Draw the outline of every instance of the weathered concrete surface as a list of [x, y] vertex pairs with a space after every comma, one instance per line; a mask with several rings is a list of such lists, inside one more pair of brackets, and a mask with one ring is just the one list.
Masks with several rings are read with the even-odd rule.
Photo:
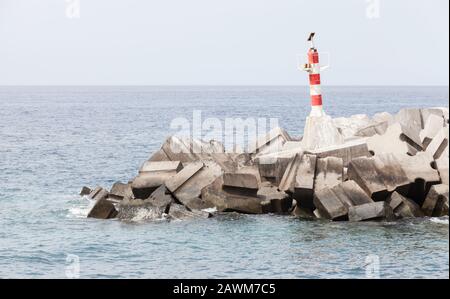
[[407, 108], [399, 111], [395, 116], [395, 121], [402, 125], [403, 127], [409, 131], [414, 132], [419, 132], [423, 129], [422, 116], [421, 109], [413, 108]]
[[441, 179], [437, 170], [432, 167], [435, 165], [434, 159], [424, 152], [420, 152], [415, 156], [399, 155], [395, 155], [399, 161], [411, 184], [407, 194], [400, 192], [407, 197], [414, 200], [417, 204], [422, 205], [427, 193], [431, 186], [440, 183]]
[[421, 109], [422, 124], [422, 128], [425, 128], [426, 124], [428, 121], [429, 117], [434, 116], [441, 118], [444, 126], [445, 121], [445, 117], [444, 114], [446, 109], [448, 114], [448, 109], [438, 108], [423, 108], [425, 109]]
[[82, 196], [87, 196], [93, 191], [88, 187], [85, 186], [83, 187], [82, 188], [79, 195]]
[[447, 127], [442, 127], [438, 132], [432, 139], [429, 144], [426, 150], [427, 153], [437, 160], [443, 156], [447, 156], [448, 158], [449, 134], [449, 128]]
[[314, 150], [305, 151], [306, 153], [315, 155], [319, 158], [334, 157], [343, 159], [344, 166], [347, 167], [351, 160], [360, 157], [369, 157], [370, 155], [366, 140], [361, 139], [357, 139], [355, 140], [351, 140], [344, 143], [340, 145], [336, 145], [322, 148]]
[[278, 127], [273, 129], [266, 134], [257, 138], [257, 140], [250, 143], [249, 148], [249, 152], [254, 156], [263, 155], [278, 152], [282, 149], [284, 145], [287, 141], [291, 141], [293, 139], [289, 135], [284, 129]]
[[286, 141], [283, 146], [282, 150], [280, 151], [288, 151], [303, 152], [302, 143], [301, 141]]
[[374, 114], [371, 120], [372, 123], [380, 123], [387, 122], [389, 126], [395, 122], [395, 117], [391, 114], [387, 112], [380, 112], [382, 113], [378, 113]]
[[331, 188], [326, 188], [320, 190], [315, 193], [314, 200], [314, 204], [322, 218], [333, 220], [346, 220], [348, 212], [347, 208], [341, 201], [338, 197], [332, 190]]
[[374, 157], [374, 165], [376, 170], [378, 174], [382, 179], [386, 187], [388, 192], [392, 192], [396, 190], [406, 195], [409, 191], [410, 185], [413, 181], [409, 179], [401, 164], [399, 159], [393, 154], [382, 154]]
[[163, 149], [160, 149], [150, 157], [148, 161], [153, 162], [170, 161], [170, 159], [166, 154]]
[[385, 122], [381, 122], [373, 124], [360, 128], [355, 134], [355, 136], [362, 137], [370, 137], [378, 134], [379, 135], [384, 135], [386, 131], [389, 126], [389, 122], [387, 121], [383, 121]]
[[220, 166], [216, 163], [212, 161], [206, 161], [204, 162], [195, 162], [188, 165], [176, 175], [170, 179], [166, 181], [166, 187], [176, 199], [188, 208], [192, 210], [200, 210], [210, 208], [212, 207], [205, 203], [200, 197], [203, 188], [214, 182], [217, 178], [221, 176], [223, 172]]
[[439, 184], [441, 185], [436, 185], [432, 186], [422, 206], [422, 209], [425, 215], [431, 217], [440, 217], [445, 216], [449, 214], [448, 210], [449, 200], [449, 186], [444, 184]]
[[387, 202], [393, 210], [394, 214], [397, 218], [409, 218], [424, 217], [424, 213], [422, 211], [419, 205], [418, 205], [413, 201], [403, 196], [397, 192], [393, 192], [390, 196], [387, 201]]
[[392, 155], [380, 155], [373, 158], [357, 158], [350, 163], [348, 170], [348, 179], [353, 180], [375, 201], [384, 201], [389, 195], [389, 194], [396, 190], [407, 193], [411, 182], [408, 178], [402, 166], [396, 157]]
[[338, 129], [333, 122], [333, 120], [327, 115], [322, 116], [308, 116], [306, 119], [304, 134], [302, 141], [302, 147], [306, 150], [315, 150], [320, 148], [338, 145], [342, 144], [344, 141], [344, 136], [340, 133]]
[[125, 198], [133, 198], [133, 194], [131, 186], [131, 184], [126, 184], [119, 182], [115, 182], [117, 183], [114, 183], [109, 194], [109, 198], [115, 200], [122, 200]]
[[91, 199], [95, 200], [95, 203], [89, 212], [87, 216], [88, 218], [107, 219], [115, 218], [117, 216], [117, 212], [114, 205], [111, 201], [107, 199], [109, 192], [101, 187], [100, 189], [96, 188], [97, 191], [94, 195], [93, 193]]
[[252, 189], [257, 191], [259, 188], [259, 183], [257, 178], [254, 174], [248, 173], [224, 173], [223, 176], [224, 186], [239, 189]]
[[180, 161], [172, 162], [174, 161], [153, 162], [147, 161], [141, 168], [139, 174], [132, 182], [131, 186], [134, 197], [140, 199], [145, 199], [149, 197], [156, 189], [162, 185], [168, 180], [175, 175], [182, 169], [182, 165]]
[[347, 220], [349, 208], [355, 206], [373, 203], [373, 201], [355, 181], [348, 181], [332, 187], [324, 189], [320, 191], [316, 192], [314, 199], [314, 205], [320, 213], [321, 217], [331, 220]]
[[334, 124], [338, 129], [342, 136], [346, 139], [356, 136], [356, 133], [361, 129], [370, 125], [371, 121], [367, 115], [363, 114], [356, 114], [358, 115], [353, 115], [347, 118], [345, 117], [334, 118], [333, 121]]
[[421, 129], [415, 131], [398, 123], [395, 123], [387, 128], [385, 134], [381, 135], [375, 135], [367, 139], [367, 144], [368, 148], [372, 155], [376, 155], [384, 153], [393, 153], [414, 155], [418, 152], [422, 150], [422, 143], [420, 140], [419, 133]]
[[161, 213], [163, 213], [167, 214], [171, 204], [175, 202], [173, 197], [167, 189], [165, 185], [163, 185], [153, 192], [151, 196], [147, 199], [144, 201], [159, 209]]
[[426, 150], [428, 146], [434, 138], [444, 127], [444, 121], [443, 117], [436, 116], [435, 114], [430, 114], [424, 126], [424, 129], [420, 132], [419, 136], [422, 143], [423, 149]]
[[270, 202], [270, 209], [266, 212], [270, 212], [282, 214], [287, 213], [291, 210], [292, 206], [292, 198], [286, 193], [282, 191], [279, 191], [277, 187], [273, 186], [270, 182], [265, 182], [261, 184], [261, 188], [259, 189], [257, 194], [258, 198], [262, 199], [263, 202]]
[[288, 165], [297, 154], [302, 154], [301, 150], [294, 150], [282, 151], [282, 152], [263, 155], [257, 157], [254, 161], [255, 164], [258, 165], [259, 171], [262, 179], [266, 180], [277, 186], [279, 185], [285, 172]]
[[296, 154], [292, 160], [291, 160], [287, 166], [279, 185], [279, 190], [286, 192], [292, 193], [294, 192], [294, 188], [295, 180], [297, 176], [297, 171], [301, 163], [303, 155], [299, 154]]
[[350, 207], [348, 211], [348, 215], [349, 221], [354, 222], [365, 221], [372, 220], [370, 221], [379, 220], [385, 220], [390, 221], [395, 219], [393, 211], [389, 204], [386, 202], [373, 202], [375, 203], [370, 203], [358, 206]]
[[203, 188], [201, 192], [201, 199], [204, 203], [204, 205], [210, 208], [215, 208], [221, 212], [237, 212], [247, 214], [262, 214], [271, 212], [271, 201], [266, 201], [264, 197], [258, 197], [257, 193], [253, 189], [245, 191], [241, 189], [241, 192], [233, 192], [228, 188], [224, 189], [223, 182], [223, 178], [222, 176], [218, 178], [211, 184]]
[[150, 161], [146, 161], [141, 167], [139, 171], [139, 173], [145, 173], [166, 172], [173, 172], [177, 173], [183, 169], [183, 164], [179, 161], [160, 161], [156, 162]]
[[108, 190], [105, 189], [101, 187], [96, 187], [95, 189], [91, 191], [91, 192], [88, 196], [89, 199], [94, 200], [98, 200], [103, 198], [107, 198], [109, 194]]
[[439, 173], [439, 175], [443, 184], [449, 185], [449, 160], [448, 156], [446, 157], [444, 156], [439, 159], [435, 161], [436, 167]]
[[349, 180], [331, 188], [331, 190], [344, 205], [348, 208], [352, 206], [362, 205], [369, 203], [373, 203], [373, 201], [355, 181]]
[[319, 191], [326, 188], [330, 188], [343, 182], [343, 161], [341, 158], [329, 157], [327, 158], [317, 159], [316, 168], [316, 174], [314, 182], [315, 193]]
[[297, 206], [304, 208], [310, 209], [314, 208], [313, 202], [314, 194], [314, 188], [316, 172], [317, 157], [314, 155], [305, 154], [303, 155], [298, 168], [297, 171], [294, 183], [294, 191], [293, 196], [297, 202]]

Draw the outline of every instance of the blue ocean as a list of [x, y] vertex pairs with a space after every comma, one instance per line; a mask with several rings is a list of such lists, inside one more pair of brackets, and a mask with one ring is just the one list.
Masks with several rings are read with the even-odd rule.
[[[153, 222], [86, 219], [88, 200], [77, 195], [83, 185], [109, 187], [116, 181], [126, 182], [135, 176], [140, 166], [173, 132], [170, 126], [172, 120], [181, 117], [191, 119], [194, 110], [201, 110], [203, 118], [277, 118], [281, 126], [293, 136], [302, 135], [304, 121], [310, 110], [307, 87], [280, 87], [260, 86], [208, 87], [0, 87], [0, 278], [288, 278], [365, 278], [375, 276], [381, 278], [449, 278], [449, 217], [406, 220], [395, 223], [336, 223], [300, 220], [289, 216], [264, 215], [260, 216], [229, 214], [203, 220], [175, 222]], [[369, 115], [384, 111], [395, 113], [402, 108], [448, 106], [449, 87], [359, 87], [324, 87], [324, 103], [327, 113], [334, 117], [365, 113]]]

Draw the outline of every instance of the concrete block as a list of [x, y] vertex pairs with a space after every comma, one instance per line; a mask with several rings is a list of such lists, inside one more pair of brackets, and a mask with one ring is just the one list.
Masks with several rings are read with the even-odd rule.
[[386, 121], [378, 123], [372, 124], [371, 124], [360, 129], [355, 133], [355, 136], [362, 137], [370, 137], [376, 135], [381, 135], [385, 134], [386, 131], [390, 124]]
[[319, 158], [334, 157], [343, 159], [344, 166], [347, 167], [351, 160], [360, 157], [369, 157], [370, 155], [366, 140], [361, 139], [357, 139], [355, 140], [351, 140], [339, 145], [332, 146], [319, 149], [306, 151], [306, 153], [315, 155]]
[[303, 155], [297, 154], [296, 154], [292, 160], [291, 160], [287, 166], [279, 185], [279, 190], [286, 192], [292, 193], [294, 192], [294, 188], [295, 180], [297, 175], [297, 171], [300, 165], [302, 158]]
[[421, 111], [422, 123], [423, 128], [427, 127], [426, 126], [426, 124], [431, 116], [437, 117], [441, 119], [442, 123], [442, 126], [444, 126], [445, 119], [444, 118], [444, 110], [441, 108], [425, 108], [420, 110]]
[[114, 218], [117, 216], [117, 212], [114, 206], [113, 202], [107, 199], [108, 195], [108, 192], [104, 189], [102, 189], [95, 195], [93, 199], [95, 199], [95, 203], [89, 212], [87, 216], [88, 218], [105, 219], [109, 219]]
[[249, 144], [249, 153], [253, 154], [254, 156], [259, 155], [263, 155], [280, 151], [285, 143], [292, 140], [288, 133], [283, 129], [278, 127], [273, 129], [266, 134], [262, 136], [258, 137], [258, 139]]
[[432, 186], [422, 206], [422, 210], [426, 216], [433, 217], [437, 217], [448, 216], [449, 190], [449, 186], [444, 184], [439, 184], [441, 185], [436, 185]]
[[289, 164], [292, 160], [297, 154], [301, 154], [303, 153], [296, 150], [290, 150], [281, 152], [258, 156], [254, 161], [257, 166], [258, 164], [259, 171], [262, 179], [269, 181], [273, 184], [277, 186], [279, 185], [287, 168]]
[[426, 152], [430, 155], [436, 160], [444, 156], [448, 157], [449, 135], [449, 129], [445, 127], [442, 127], [438, 132], [432, 139], [427, 147]]
[[374, 201], [384, 201], [389, 195], [389, 194], [396, 190], [405, 194], [409, 191], [409, 186], [411, 183], [399, 160], [393, 154], [386, 154], [371, 158], [359, 158], [352, 161], [349, 166], [348, 171], [348, 180], [354, 180]]
[[216, 209], [221, 212], [235, 212], [247, 214], [262, 214], [272, 212], [271, 202], [266, 200], [262, 197], [258, 197], [257, 193], [249, 192], [243, 192], [242, 188], [239, 192], [230, 193], [228, 189], [224, 191], [223, 181], [223, 177], [219, 177], [211, 184], [203, 188], [201, 192], [201, 199], [205, 206]]
[[355, 181], [347, 181], [331, 188], [327, 188], [317, 192], [314, 198], [314, 204], [322, 216], [320, 217], [332, 220], [346, 220], [348, 215], [348, 211], [350, 207], [373, 203], [373, 201]]
[[316, 174], [314, 182], [314, 187], [316, 192], [326, 188], [330, 188], [343, 182], [343, 161], [341, 158], [330, 157], [326, 158], [317, 159], [316, 168]]
[[249, 189], [258, 190], [259, 188], [259, 183], [257, 178], [254, 174], [246, 173], [224, 173], [223, 176], [224, 186], [233, 188], [242, 189]]
[[84, 188], [83, 186], [80, 192], [80, 196], [87, 196], [93, 191], [88, 187], [84, 186]]
[[368, 148], [372, 155], [375, 155], [385, 153], [393, 153], [415, 155], [417, 152], [422, 151], [422, 147], [419, 135], [420, 129], [416, 131], [411, 130], [404, 126], [398, 123], [396, 123], [388, 127], [384, 135], [375, 135], [367, 139]]
[[296, 200], [299, 207], [310, 209], [314, 208], [313, 202], [314, 192], [314, 187], [316, 172], [317, 157], [314, 155], [305, 154], [303, 155], [295, 177], [294, 186], [294, 192], [293, 196]]
[[380, 123], [387, 122], [389, 126], [390, 125], [394, 123], [395, 123], [395, 117], [391, 114], [387, 112], [380, 112], [382, 113], [378, 113], [374, 114], [371, 120], [372, 123]]
[[370, 203], [362, 205], [351, 207], [349, 208], [348, 213], [349, 221], [354, 222], [364, 221], [385, 220], [390, 221], [396, 218], [395, 217], [393, 211], [389, 204], [386, 202], [373, 202], [375, 203]]
[[394, 211], [394, 215], [398, 218], [409, 218], [424, 217], [424, 214], [421, 209], [420, 206], [410, 199], [407, 198], [396, 192], [395, 192], [390, 195], [387, 202]]
[[270, 202], [271, 205], [269, 210], [270, 212], [282, 214], [287, 213], [291, 210], [292, 206], [292, 198], [286, 193], [282, 191], [279, 191], [277, 187], [273, 186], [270, 182], [265, 182], [261, 184], [261, 188], [258, 191], [257, 196], [264, 202]]
[[91, 191], [91, 192], [88, 196], [89, 199], [93, 200], [97, 200], [101, 199], [106, 198], [108, 197], [109, 193], [107, 190], [101, 187], [96, 187], [95, 189]]
[[181, 171], [170, 179], [166, 181], [166, 187], [176, 199], [188, 208], [192, 210], [200, 210], [212, 207], [206, 204], [200, 197], [203, 188], [213, 183], [218, 177], [222, 176], [223, 171], [218, 164], [212, 161], [205, 161], [203, 162], [195, 162], [188, 165]]
[[371, 120], [370, 119], [367, 115], [363, 114], [359, 114], [357, 115], [353, 115], [347, 118], [343, 117], [333, 119], [333, 123], [338, 129], [341, 134], [344, 138], [345, 139], [355, 136], [358, 131], [363, 128], [366, 127], [371, 124]]
[[170, 161], [170, 159], [166, 154], [163, 149], [160, 149], [150, 157], [148, 161], [153, 162], [166, 161]]
[[399, 123], [403, 126], [409, 131], [414, 132], [419, 132], [423, 129], [422, 116], [421, 109], [413, 108], [406, 108], [408, 109], [403, 109], [398, 112], [395, 116], [395, 121]]
[[315, 193], [314, 200], [314, 204], [317, 209], [322, 217], [326, 219], [333, 220], [346, 220], [348, 212], [347, 208], [336, 195], [331, 188], [326, 188], [320, 190]]
[[428, 146], [434, 138], [444, 127], [444, 122], [443, 117], [440, 117], [433, 114], [431, 114], [428, 118], [424, 126], [424, 129], [421, 131], [419, 136], [422, 143], [423, 149], [425, 149], [426, 150]]
[[149, 197], [156, 189], [162, 185], [168, 180], [174, 176], [182, 169], [182, 165], [180, 161], [172, 162], [174, 161], [152, 162], [148, 161], [141, 167], [139, 175], [132, 181], [131, 187], [134, 197], [140, 199], [145, 199]]
[[125, 198], [133, 198], [132, 187], [131, 189], [131, 184], [125, 184], [120, 182], [116, 182], [112, 187], [110, 192], [109, 194], [109, 198], [115, 200], [122, 200]]
[[143, 202], [147, 203], [156, 208], [159, 209], [161, 214], [163, 213], [167, 214], [171, 204], [175, 202], [173, 197], [167, 189], [165, 185], [162, 185], [152, 193], [150, 197]]
[[352, 206], [362, 205], [364, 204], [373, 203], [373, 201], [365, 192], [355, 181], [349, 180], [331, 188], [331, 190], [344, 205], [348, 208]]
[[403, 193], [401, 194], [413, 200], [418, 204], [422, 205], [427, 193], [431, 186], [440, 183], [441, 179], [437, 170], [433, 168], [435, 165], [434, 159], [424, 152], [420, 152], [415, 156], [399, 155], [395, 155], [397, 159], [400, 163], [408, 178], [411, 183], [407, 194]]
[[151, 161], [146, 161], [141, 167], [139, 171], [139, 173], [146, 173], [151, 172], [149, 173], [160, 172], [174, 172], [176, 173], [182, 170], [183, 166], [181, 162], [179, 161], [159, 161], [155, 162]]

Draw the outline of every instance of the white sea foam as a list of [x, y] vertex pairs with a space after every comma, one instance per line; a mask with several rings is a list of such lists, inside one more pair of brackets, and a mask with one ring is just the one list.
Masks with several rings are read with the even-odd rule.
[[156, 211], [152, 209], [143, 208], [139, 208], [137, 209], [136, 209], [134, 214], [130, 221], [136, 222], [149, 221], [161, 221], [166, 220], [166, 214], [160, 214]]
[[217, 212], [217, 207], [215, 207], [211, 208], [203, 209], [202, 211], [210, 213], [214, 213]]
[[78, 207], [73, 207], [69, 209], [69, 214], [66, 216], [70, 218], [72, 217], [79, 218], [86, 218], [88, 214], [90, 209], [88, 206], [84, 207], [76, 206]]
[[437, 224], [449, 225], [449, 219], [448, 217], [446, 218], [431, 218], [430, 221]]

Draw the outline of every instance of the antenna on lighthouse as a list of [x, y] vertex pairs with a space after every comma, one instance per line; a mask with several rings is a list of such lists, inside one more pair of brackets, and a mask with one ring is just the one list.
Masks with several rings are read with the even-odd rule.
[[311, 45], [311, 49], [315, 49], [314, 40], [315, 32], [311, 32], [313, 33], [310, 33], [310, 35], [308, 39], [308, 43], [309, 41]]

